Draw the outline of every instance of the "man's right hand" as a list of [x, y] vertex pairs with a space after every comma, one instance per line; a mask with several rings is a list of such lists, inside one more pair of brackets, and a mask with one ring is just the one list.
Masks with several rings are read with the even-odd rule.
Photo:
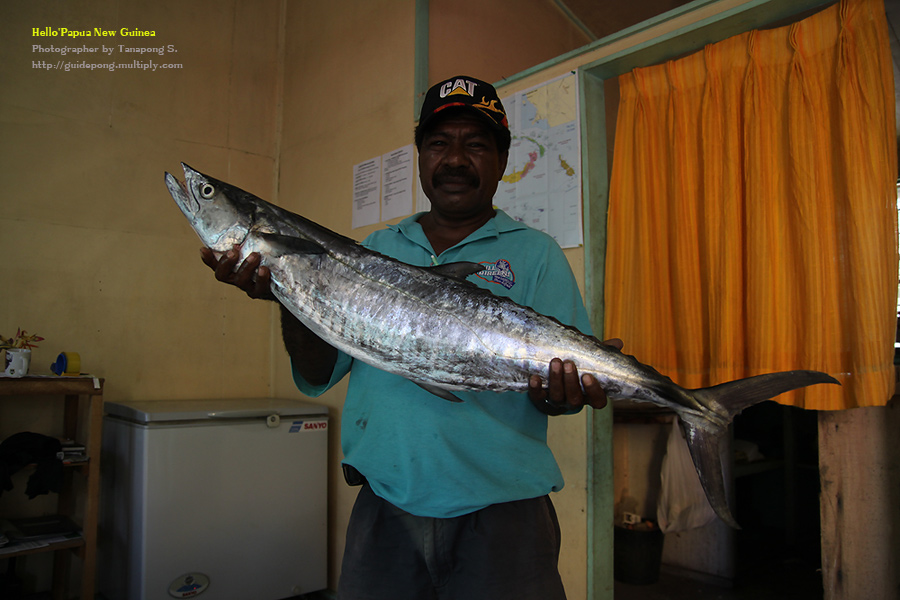
[[[306, 380], [314, 385], [320, 385], [328, 382], [337, 359], [337, 351], [305, 326], [283, 306], [281, 306], [282, 335], [285, 347], [292, 360], [293, 366]], [[271, 273], [267, 266], [261, 266], [261, 256], [257, 253], [251, 253], [236, 270], [240, 257], [240, 246], [236, 245], [217, 259], [215, 253], [209, 248], [201, 248], [201, 257], [204, 263], [214, 271], [217, 280], [237, 287], [245, 292], [250, 298], [277, 301], [270, 288], [271, 282]]]
[[237, 287], [242, 290], [250, 297], [256, 299], [276, 300], [270, 289], [271, 279], [268, 267], [260, 266], [261, 256], [255, 252], [250, 254], [237, 269], [235, 269], [240, 259], [240, 246], [235, 244], [232, 249], [226, 252], [218, 260], [212, 250], [205, 247], [200, 249], [202, 261], [214, 271], [217, 280]]

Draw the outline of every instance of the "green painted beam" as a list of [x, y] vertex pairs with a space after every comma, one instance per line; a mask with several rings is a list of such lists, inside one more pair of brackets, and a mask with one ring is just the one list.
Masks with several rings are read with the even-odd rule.
[[[603, 80], [585, 71], [579, 71], [579, 86], [581, 114], [582, 172], [584, 222], [585, 298], [594, 331], [602, 340], [604, 313], [604, 284], [606, 249], [606, 224], [608, 208], [608, 149], [606, 130], [606, 103]], [[588, 416], [587, 447], [587, 583], [588, 599], [607, 600], [613, 599], [613, 474], [612, 407], [603, 410], [590, 412]]]
[[[739, 6], [693, 23], [688, 27], [673, 30], [653, 39], [641, 43], [581, 67], [604, 79], [617, 76], [639, 67], [657, 64], [701, 50], [705, 46], [790, 17], [794, 15], [817, 10], [835, 4], [836, 0], [752, 0]], [[666, 17], [676, 11], [661, 16]], [[684, 6], [689, 7], [695, 3]]]
[[[586, 288], [585, 294], [590, 316], [597, 335], [601, 337], [604, 317], [604, 282], [606, 247], [606, 218], [608, 209], [609, 177], [605, 106], [604, 80], [621, 75], [635, 68], [656, 64], [700, 50], [706, 45], [797, 15], [835, 4], [835, 0], [749, 0], [743, 4], [637, 44], [598, 60], [578, 66], [580, 87]], [[588, 600], [613, 600], [613, 484], [612, 409], [592, 411], [588, 418], [587, 528], [587, 586]], [[721, 4], [723, 0], [697, 0], [528, 69], [496, 83], [497, 87], [511, 84], [644, 31], [707, 7]], [[428, 86], [429, 0], [416, 0], [415, 79], [415, 121]]]
[[[705, 46], [785, 18], [835, 3], [831, 0], [753, 0], [739, 7], [696, 22], [689, 27], [676, 30], [580, 67], [582, 151], [586, 297], [593, 325], [598, 336], [603, 336], [605, 265], [609, 192], [609, 171], [604, 81], [639, 67], [652, 65], [700, 50]], [[614, 600], [613, 563], [614, 532], [613, 525], [614, 509], [612, 427], [612, 410], [593, 411], [588, 422], [588, 529], [587, 588], [589, 600]], [[590, 50], [711, 3], [703, 1], [693, 3], [622, 32], [593, 44]], [[532, 73], [523, 73], [514, 77], [526, 77]]]
[[429, 0], [416, 0], [415, 11], [415, 38], [414, 47], [415, 51], [414, 64], [414, 109], [413, 122], [418, 120], [424, 98], [428, 88], [429, 78], [429, 45], [430, 41], [429, 30], [430, 23]]
[[[619, 75], [636, 67], [656, 64], [700, 49], [705, 45], [799, 14], [835, 4], [837, 0], [749, 0], [740, 5], [684, 27], [666, 33], [659, 37], [627, 48], [619, 53], [579, 67], [585, 69], [600, 68], [599, 76], [606, 78]], [[507, 85], [552, 68], [557, 65], [596, 51], [601, 48], [707, 7], [722, 3], [722, 0], [696, 0], [544, 62], [502, 80], [496, 85]]]

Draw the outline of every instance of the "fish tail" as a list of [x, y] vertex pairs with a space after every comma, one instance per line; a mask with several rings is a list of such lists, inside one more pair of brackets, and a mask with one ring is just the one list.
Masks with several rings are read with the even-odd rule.
[[729, 422], [743, 410], [758, 403], [772, 398], [783, 393], [804, 387], [822, 383], [840, 384], [835, 378], [823, 372], [807, 370], [798, 370], [759, 375], [691, 391], [693, 395], [703, 406], [725, 416]]
[[740, 529], [729, 508], [724, 479], [721, 452], [728, 445], [722, 442], [728, 437], [728, 426], [736, 415], [746, 408], [786, 392], [808, 386], [823, 383], [840, 384], [834, 377], [818, 371], [792, 371], [760, 375], [695, 390], [684, 391], [704, 408], [702, 417], [694, 413], [682, 414], [680, 420], [694, 465], [711, 507], [724, 522], [735, 529]]

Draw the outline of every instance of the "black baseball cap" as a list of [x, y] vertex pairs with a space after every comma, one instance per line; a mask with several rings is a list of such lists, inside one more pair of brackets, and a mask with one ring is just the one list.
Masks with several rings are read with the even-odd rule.
[[433, 85], [428, 91], [425, 96], [416, 133], [416, 143], [419, 145], [428, 123], [433, 117], [448, 109], [455, 108], [467, 109], [486, 121], [492, 128], [509, 134], [509, 125], [506, 112], [494, 87], [490, 84], [475, 78], [461, 75], [453, 77]]

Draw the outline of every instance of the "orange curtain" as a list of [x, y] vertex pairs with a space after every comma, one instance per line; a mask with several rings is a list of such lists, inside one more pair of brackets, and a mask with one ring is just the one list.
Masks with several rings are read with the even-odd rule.
[[892, 69], [883, 0], [849, 0], [787, 27], [749, 32], [710, 46], [689, 57], [621, 75], [608, 224], [605, 336], [625, 339], [626, 351], [687, 387], [702, 387], [761, 373], [798, 369], [820, 369], [840, 379], [842, 386], [814, 386], [778, 397], [780, 403], [825, 410], [886, 404], [894, 389], [893, 344], [897, 322], [896, 307], [898, 275], [896, 183], [897, 167]]

